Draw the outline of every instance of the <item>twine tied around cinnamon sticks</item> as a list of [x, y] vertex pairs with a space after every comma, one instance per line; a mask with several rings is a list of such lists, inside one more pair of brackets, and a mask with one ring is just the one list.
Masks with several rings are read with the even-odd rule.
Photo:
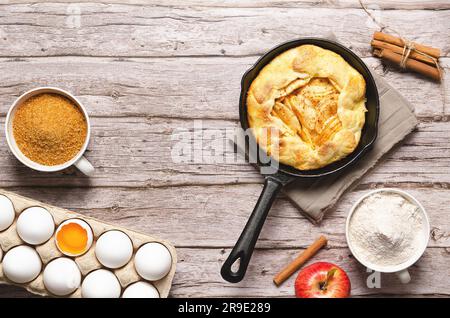
[[374, 49], [374, 55], [399, 65], [401, 68], [411, 70], [432, 78], [435, 80], [440, 81], [442, 77], [441, 70], [438, 61], [440, 54], [440, 50], [436, 48], [431, 47], [420, 44], [398, 37], [393, 36], [382, 32], [375, 32], [371, 44]]
[[[437, 81], [441, 81], [442, 76], [441, 68], [438, 62], [440, 55], [440, 49], [427, 46], [410, 41], [401, 36], [398, 32], [380, 22], [374, 17], [361, 0], [358, 0], [361, 7], [372, 20], [376, 24], [380, 27], [380, 32], [375, 32], [371, 44], [374, 49], [373, 54], [376, 56], [399, 65], [403, 69], [411, 70], [432, 78]], [[384, 30], [389, 30], [398, 36], [398, 37], [381, 32]]]
[[403, 50], [402, 55], [402, 59], [400, 65], [401, 68], [406, 69], [406, 63], [411, 54], [411, 52], [415, 52], [417, 54], [425, 57], [432, 61], [436, 67], [439, 76], [439, 80], [442, 78], [441, 69], [439, 65], [438, 60], [440, 54], [440, 50], [437, 54], [437, 57], [433, 57], [433, 56], [420, 51], [421, 50], [416, 49], [414, 42], [403, 39], [402, 39], [405, 44]]
[[406, 40], [406, 42], [404, 39], [405, 44], [404, 48], [403, 46], [402, 59], [400, 65], [401, 68], [405, 69], [406, 67], [406, 62], [410, 55], [410, 54], [413, 50], [415, 51], [414, 43], [410, 41]]

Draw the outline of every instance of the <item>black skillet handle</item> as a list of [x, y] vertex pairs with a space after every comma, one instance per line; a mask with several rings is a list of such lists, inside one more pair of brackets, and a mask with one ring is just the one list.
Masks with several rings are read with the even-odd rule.
[[[221, 275], [227, 282], [236, 283], [242, 280], [245, 274], [256, 243], [268, 213], [275, 199], [277, 194], [283, 186], [282, 182], [268, 175], [265, 179], [264, 188], [252, 213], [236, 244], [227, 259], [224, 263], [221, 269]], [[234, 271], [232, 269], [233, 264], [239, 260], [239, 264], [236, 264], [238, 270]]]

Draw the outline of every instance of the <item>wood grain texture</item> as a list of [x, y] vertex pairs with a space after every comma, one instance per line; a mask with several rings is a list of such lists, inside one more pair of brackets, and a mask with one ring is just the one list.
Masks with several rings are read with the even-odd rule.
[[[220, 56], [227, 55], [236, 56], [259, 55], [282, 42], [300, 37], [324, 35], [327, 31], [333, 31], [344, 43], [363, 56], [370, 56], [370, 41], [373, 31], [379, 29], [355, 1], [355, 8], [336, 9], [323, 6], [308, 7], [294, 6], [288, 8], [272, 6], [265, 7], [217, 7], [199, 8], [187, 6], [164, 6], [84, 3], [76, 6], [60, 3], [7, 5], [2, 7], [2, 17], [0, 21], [2, 50], [1, 56], [36, 56], [63, 55], [140, 57], [157, 56]], [[450, 28], [448, 24], [450, 14], [448, 10], [379, 10], [375, 14], [384, 25], [390, 26], [405, 37], [418, 42], [441, 48], [444, 56], [448, 55], [450, 47], [447, 35]], [[417, 32], [417, 25], [410, 21], [420, 21], [421, 32]]]
[[[226, 129], [236, 127], [236, 121], [212, 120], [202, 120], [202, 129], [210, 134], [215, 133], [219, 141], [205, 140], [199, 144], [193, 136], [194, 120], [144, 117], [98, 117], [92, 119], [92, 139], [86, 155], [97, 169], [93, 178], [86, 178], [82, 174], [71, 168], [63, 173], [46, 174], [32, 171], [17, 162], [6, 146], [0, 149], [1, 163], [0, 178], [0, 186], [5, 187], [17, 186], [68, 187], [120, 186], [131, 187], [166, 187], [170, 186], [248, 183], [261, 183], [262, 179], [257, 170], [244, 161], [228, 163], [228, 156], [235, 156], [232, 148], [225, 135]], [[448, 145], [448, 136], [450, 132], [450, 126], [447, 121], [434, 122], [421, 122], [416, 132], [406, 139], [402, 146], [387, 154], [383, 164], [378, 165], [372, 172], [362, 179], [362, 183], [399, 183], [403, 182], [426, 183], [432, 182], [450, 184], [450, 149]], [[173, 162], [172, 151], [180, 141], [185, 139], [187, 147], [191, 152], [202, 150], [202, 156], [198, 162], [193, 156], [185, 156], [187, 162]], [[215, 156], [213, 150], [219, 142], [223, 145], [224, 156]]]
[[[44, 57], [42, 58], [0, 58], [0, 62], [3, 70], [0, 74], [0, 114], [5, 114], [12, 103], [19, 95], [29, 89], [39, 86], [57, 86], [68, 90], [80, 98], [87, 108], [91, 116], [121, 117], [128, 116], [146, 116], [191, 118], [238, 119], [238, 103], [240, 91], [240, 80], [245, 71], [256, 62], [257, 57], [164, 58], [126, 58]], [[448, 72], [444, 74], [445, 78], [442, 86], [413, 73], [403, 73], [394, 68], [383, 66], [378, 58], [363, 58], [367, 64], [383, 76], [415, 106], [417, 116], [441, 118], [450, 115], [450, 82]], [[443, 58], [440, 64], [448, 70], [450, 66], [450, 58]], [[19, 70], [21, 75], [17, 76]]]
[[[450, 187], [450, 151], [449, 142], [450, 90], [448, 76], [450, 65], [450, 4], [447, 0], [363, 1], [375, 17], [407, 38], [443, 49], [441, 64], [446, 71], [444, 83], [439, 85], [414, 74], [404, 73], [371, 57], [369, 42], [373, 31], [377, 29], [356, 0], [212, 1], [193, 0], [143, 1], [108, 0], [71, 5], [63, 0], [43, 4], [36, 1], [0, 1], [0, 129], [4, 128], [4, 116], [14, 99], [28, 89], [44, 85], [52, 85], [68, 89], [82, 100], [92, 117], [93, 137], [87, 156], [97, 168], [96, 175], [88, 180], [74, 169], [54, 174], [36, 173], [20, 165], [7, 150], [3, 131], [0, 135], [0, 187], [96, 218], [171, 241], [176, 245], [180, 260], [171, 295], [175, 297], [256, 297], [293, 297], [293, 278], [278, 289], [271, 283], [272, 276], [322, 233], [330, 239], [329, 247], [312, 260], [334, 261], [347, 270], [352, 282], [352, 294], [357, 297], [404, 296], [430, 296], [449, 297], [450, 223], [448, 202]], [[331, 30], [412, 103], [421, 122], [418, 129], [362, 180], [358, 187], [344, 196], [319, 226], [312, 226], [282, 194], [275, 204], [264, 227], [245, 280], [235, 285], [224, 282], [219, 275], [220, 267], [240, 233], [260, 193], [262, 178], [253, 167], [243, 162], [232, 164], [214, 162], [206, 152], [208, 162], [172, 163], [171, 150], [177, 139], [192, 133], [194, 119], [202, 120], [204, 131], [216, 130], [220, 134], [227, 128], [237, 125], [241, 76], [264, 52], [283, 41], [306, 36], [321, 36]], [[365, 269], [351, 257], [345, 243], [344, 229], [346, 216], [353, 203], [367, 190], [386, 186], [400, 188], [411, 193], [421, 201], [429, 213], [432, 225], [431, 238], [425, 256], [412, 268], [413, 283], [403, 287], [393, 275], [382, 275], [382, 289], [367, 289]], [[33, 296], [18, 287], [0, 286], [0, 297], [29, 297]], [[209, 152], [210, 141], [201, 146]], [[198, 145], [188, 142], [192, 149], [198, 149]]]
[[[169, 240], [178, 247], [215, 247], [228, 248], [233, 246], [257, 200], [262, 188], [260, 184], [248, 185], [237, 184], [224, 186], [198, 186], [138, 189], [130, 188], [59, 189], [11, 188], [15, 192], [81, 213], [85, 215], [151, 235], [157, 232], [159, 237]], [[307, 247], [320, 234], [326, 235], [329, 240], [328, 247], [346, 247], [346, 242], [344, 233], [346, 217], [354, 202], [373, 187], [367, 188], [360, 186], [356, 190], [345, 194], [332, 211], [325, 218], [319, 226], [312, 226], [288, 200], [285, 196], [281, 195], [271, 210], [258, 242], [256, 246], [266, 249]], [[408, 191], [420, 201], [428, 212], [431, 222], [432, 233], [429, 246], [434, 247], [450, 248], [450, 218], [442, 218], [442, 207], [446, 206], [450, 193], [450, 189], [442, 188], [429, 188], [403, 184], [396, 187]]]
[[[173, 0], [167, 0], [163, 2], [152, 0], [100, 0], [94, 2], [105, 4], [112, 4], [143, 5], [155, 7], [193, 7], [204, 8], [217, 7], [234, 8], [238, 7], [247, 8], [267, 8], [278, 7], [282, 8], [301, 7], [313, 8], [324, 7], [337, 9], [342, 8], [360, 8], [360, 3], [356, 0], [285, 0], [281, 1], [273, 0], [260, 0], [256, 1], [252, 0], [226, 0], [228, 1], [212, 0], [207, 1], [199, 0], [189, 0], [185, 1]], [[383, 0], [364, 0], [363, 2], [369, 9], [386, 9], [431, 10], [444, 10], [450, 8], [450, 4], [445, 0], [405, 0], [401, 1]], [[22, 0], [6, 1], [17, 4], [30, 4], [39, 3], [38, 1]], [[74, 1], [66, 0], [54, 0], [53, 3], [68, 3]], [[78, 0], [77, 3], [87, 3], [92, 2], [92, 0]]]

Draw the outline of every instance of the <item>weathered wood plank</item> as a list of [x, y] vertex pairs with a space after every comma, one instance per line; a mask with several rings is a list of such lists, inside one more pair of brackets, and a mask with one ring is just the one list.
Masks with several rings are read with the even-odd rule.
[[[143, 59], [121, 60], [113, 58], [82, 58], [68, 57], [66, 58], [46, 58], [13, 60], [1, 59], [2, 69], [0, 76], [0, 113], [5, 114], [12, 103], [22, 92], [37, 86], [55, 86], [67, 89], [79, 97], [86, 106], [92, 116], [148, 116], [198, 118], [237, 119], [241, 76], [253, 64], [256, 58], [217, 58]], [[19, 69], [21, 76], [17, 75]], [[60, 73], [64, 68], [64, 74]]]
[[[31, 88], [48, 85], [64, 88], [77, 95], [86, 106], [92, 116], [146, 116], [196, 118], [238, 119], [238, 103], [240, 91], [240, 81], [243, 74], [257, 59], [257, 57], [189, 58], [128, 59], [63, 57], [45, 58], [0, 59], [2, 70], [0, 77], [0, 114], [4, 115], [18, 95]], [[448, 72], [445, 81], [440, 85], [411, 73], [402, 73], [397, 70], [383, 68], [379, 60], [374, 58], [364, 58], [365, 62], [383, 76], [413, 104], [417, 115], [423, 117], [442, 117], [450, 114], [450, 82]], [[450, 59], [446, 58], [440, 63], [445, 67], [450, 68]]]
[[[278, 289], [272, 282], [273, 276], [286, 264], [298, 254], [300, 250], [257, 250], [252, 259], [245, 280], [238, 284], [231, 284], [224, 282], [220, 276], [220, 267], [228, 254], [230, 250], [201, 250], [179, 249], [180, 263], [171, 294], [176, 297], [229, 296], [253, 296], [290, 297], [294, 296], [293, 287], [295, 279], [291, 278]], [[381, 279], [381, 289], [370, 289], [366, 287], [366, 275], [364, 267], [351, 257], [348, 248], [323, 250], [312, 261], [327, 261], [336, 263], [346, 270], [350, 278], [352, 286], [352, 295], [357, 296], [381, 293], [390, 294], [432, 294], [436, 293], [449, 295], [446, 287], [449, 281], [441, 278], [450, 276], [450, 270], [447, 265], [450, 254], [441, 248], [432, 248], [427, 250], [424, 256], [411, 270], [412, 282], [407, 285], [402, 285], [394, 275], [383, 275]]]
[[[256, 185], [202, 186], [149, 189], [103, 188], [81, 189], [16, 188], [9, 190], [58, 206], [70, 209], [105, 221], [169, 240], [178, 247], [230, 247], [234, 245], [259, 196], [262, 186]], [[258, 242], [259, 248], [292, 248], [305, 247], [321, 234], [326, 235], [329, 239], [329, 247], [346, 247], [346, 241], [344, 232], [346, 217], [354, 202], [369, 190], [359, 189], [343, 196], [336, 206], [325, 218], [319, 226], [314, 226], [302, 216], [296, 208], [282, 195], [273, 206]], [[432, 233], [429, 246], [450, 248], [450, 219], [446, 215], [450, 213], [450, 208], [447, 203], [450, 193], [449, 189], [407, 187], [403, 185], [398, 187], [409, 192], [420, 200], [428, 212], [431, 221]]]
[[[0, 14], [2, 18], [0, 22], [2, 49], [1, 56], [38, 56], [59, 55], [108, 56], [175, 56], [198, 55], [259, 55], [276, 45], [293, 38], [322, 35], [328, 30], [333, 30], [342, 41], [364, 56], [370, 55], [369, 41], [374, 30], [379, 29], [355, 1], [357, 8], [340, 9], [320, 7], [314, 8], [293, 6], [288, 8], [272, 6], [269, 10], [265, 8], [239, 7], [210, 7], [206, 9], [187, 6], [181, 7], [148, 6], [85, 3], [76, 6], [58, 3], [41, 4], [5, 5], [0, 7]], [[379, 10], [374, 13], [383, 24], [390, 26], [405, 37], [418, 42], [440, 47], [447, 56], [450, 48], [447, 35], [450, 28], [449, 21], [450, 11], [414, 10]], [[417, 33], [417, 24], [410, 21], [420, 21], [422, 31]]]
[[[237, 0], [219, 1], [221, 0], [210, 1], [196, 0], [182, 1], [182, 3], [178, 0], [165, 1], [165, 5], [177, 5], [209, 7], [242, 7], [246, 8], [250, 7], [259, 8], [264, 8], [281, 7], [286, 8], [297, 7], [322, 7], [339, 9], [342, 8], [359, 8], [361, 7], [358, 0], [288, 0], [279, 1], [275, 0], [262, 0], [254, 1], [250, 0], [246, 1]], [[405, 9], [412, 10], [416, 9], [425, 10], [430, 9], [437, 10], [450, 9], [450, 4], [444, 0], [410, 0], [406, 1], [374, 0], [362, 0], [363, 4], [370, 9]], [[142, 0], [143, 4], [148, 2]], [[122, 0], [113, 0], [115, 1], [119, 2]]]
[[[231, 284], [224, 281], [220, 276], [220, 268], [230, 250], [226, 249], [208, 249], [178, 248], [179, 261], [170, 296], [175, 297], [293, 297], [295, 275], [278, 288], [272, 283], [272, 278], [279, 270], [299, 253], [300, 249], [281, 250], [277, 249], [263, 250], [256, 250], [248, 269], [245, 279], [237, 284]], [[394, 274], [382, 274], [381, 279], [381, 288], [368, 288], [366, 284], [367, 276], [366, 269], [350, 256], [350, 251], [346, 248], [332, 249], [321, 250], [310, 263], [318, 261], [326, 261], [335, 263], [340, 266], [348, 273], [352, 287], [352, 296], [374, 296], [378, 294], [391, 295], [433, 295], [450, 296], [448, 289], [448, 280], [442, 278], [450, 277], [450, 270], [448, 266], [449, 252], [442, 248], [428, 248], [424, 255], [411, 269], [412, 282], [407, 285], [402, 285]], [[16, 287], [6, 286], [0, 286], [0, 297], [27, 297], [31, 295]]]
[[[278, 7], [282, 8], [301, 7], [313, 8], [322, 7], [338, 9], [345, 8], [360, 8], [361, 6], [357, 0], [286, 0], [281, 1], [273, 0], [257, 0], [259, 1], [248, 0], [244, 1], [240, 0], [229, 0], [225, 1], [215, 0], [211, 1], [197, 0], [180, 1], [180, 0], [167, 0], [162, 3], [154, 0], [100, 0], [95, 3], [116, 4], [140, 5], [164, 7], [198, 7], [205, 8], [214, 7], [237, 8], [267, 8]], [[445, 0], [409, 0], [405, 1], [379, 0], [364, 0], [363, 3], [370, 9], [385, 9], [430, 10], [444, 10], [450, 8], [449, 3]], [[26, 4], [35, 3], [34, 1], [26, 0], [14, 0], [14, 4]], [[54, 0], [53, 3], [68, 3], [73, 1], [67, 0]], [[76, 3], [87, 3], [92, 2], [92, 0], [80, 0]]]
[[[200, 145], [192, 137], [194, 121], [174, 119], [137, 117], [129, 118], [107, 118], [99, 117], [92, 120], [93, 136], [87, 156], [97, 168], [95, 176], [91, 178], [84, 177], [74, 169], [70, 169], [63, 174], [59, 173], [49, 174], [34, 172], [20, 164], [5, 146], [0, 149], [0, 187], [23, 186], [48, 186], [91, 187], [95, 186], [154, 187], [182, 185], [253, 183], [260, 183], [262, 179], [255, 169], [242, 160], [229, 163], [224, 156], [215, 156], [213, 150], [216, 144], [205, 139]], [[404, 144], [388, 155], [385, 161], [363, 179], [363, 183], [403, 182], [428, 183], [434, 182], [446, 184], [450, 183], [450, 149], [447, 144], [450, 127], [447, 122], [424, 122], [419, 126], [419, 130], [407, 139]], [[225, 129], [236, 126], [235, 121], [202, 120], [202, 128], [208, 133], [217, 132], [219, 143], [223, 144], [226, 156], [234, 156], [233, 150], [225, 136]], [[172, 149], [186, 137], [186, 146], [194, 153], [200, 148], [203, 152], [203, 158], [195, 163], [193, 155], [190, 162], [177, 162], [172, 160]]]

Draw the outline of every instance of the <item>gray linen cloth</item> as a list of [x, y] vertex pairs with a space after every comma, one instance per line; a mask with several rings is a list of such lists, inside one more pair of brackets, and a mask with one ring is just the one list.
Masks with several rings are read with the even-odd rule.
[[[327, 211], [331, 209], [344, 192], [350, 188], [355, 186], [362, 177], [366, 173], [379, 162], [384, 155], [414, 130], [418, 123], [413, 111], [412, 105], [406, 100], [391, 86], [382, 78], [372, 72], [376, 82], [380, 98], [380, 112], [378, 137], [372, 149], [363, 156], [358, 162], [342, 172], [313, 180], [306, 179], [300, 179], [293, 182], [284, 188], [283, 191], [290, 200], [308, 219], [314, 223], [319, 223], [323, 218]], [[235, 143], [238, 153], [245, 155], [245, 139], [241, 130], [237, 130], [236, 136], [232, 141]], [[326, 37], [335, 41], [334, 34]]]

